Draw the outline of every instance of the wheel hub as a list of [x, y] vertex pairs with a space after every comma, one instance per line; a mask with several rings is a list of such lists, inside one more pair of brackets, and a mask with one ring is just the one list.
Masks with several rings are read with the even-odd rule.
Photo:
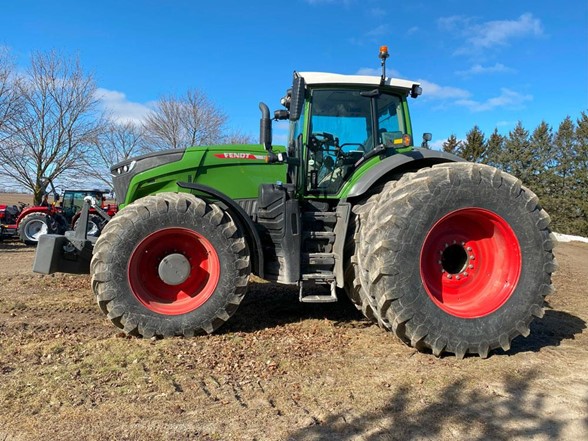
[[467, 267], [468, 257], [466, 250], [462, 245], [456, 244], [448, 245], [441, 253], [441, 258], [440, 263], [443, 270], [449, 274], [454, 275], [464, 272]]
[[190, 229], [178, 227], [171, 227], [158, 230], [143, 238], [135, 247], [128, 262], [128, 278], [131, 290], [137, 300], [150, 310], [159, 314], [172, 315], [186, 314], [202, 306], [214, 293], [220, 277], [221, 269], [217, 251], [205, 237]]
[[162, 259], [158, 267], [158, 272], [159, 276], [164, 283], [174, 286], [179, 285], [186, 281], [190, 275], [191, 269], [190, 261], [183, 255], [178, 253], [174, 253], [166, 256]]
[[456, 210], [448, 214], [435, 223], [427, 234], [421, 250], [420, 269], [423, 286], [432, 301], [440, 308], [449, 314], [459, 317], [472, 319], [488, 315], [500, 308], [509, 298], [516, 288], [521, 271], [521, 252], [517, 238], [509, 224], [501, 217], [495, 213], [481, 208], [473, 207]]

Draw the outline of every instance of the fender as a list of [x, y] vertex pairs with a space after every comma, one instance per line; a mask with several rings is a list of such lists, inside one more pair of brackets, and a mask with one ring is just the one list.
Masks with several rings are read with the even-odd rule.
[[420, 168], [440, 163], [451, 162], [465, 162], [464, 159], [449, 153], [421, 148], [405, 153], [400, 153], [386, 158], [374, 166], [361, 177], [359, 181], [352, 186], [347, 196], [348, 198], [360, 196], [364, 194], [378, 181], [384, 176], [393, 171], [409, 164]]
[[51, 212], [50, 207], [42, 206], [31, 206], [33, 207], [28, 207], [23, 209], [19, 215], [15, 223], [18, 225], [23, 218], [28, 215], [34, 213], [39, 213], [47, 215], [51, 214]]
[[242, 207], [227, 195], [211, 187], [202, 184], [183, 182], [177, 182], [178, 187], [193, 190], [204, 194], [208, 202], [214, 202], [214, 200], [218, 200], [225, 204], [229, 213], [244, 233], [244, 237], [248, 245], [251, 252], [252, 264], [252, 272], [262, 278], [264, 277], [264, 259], [260, 236], [252, 220]]

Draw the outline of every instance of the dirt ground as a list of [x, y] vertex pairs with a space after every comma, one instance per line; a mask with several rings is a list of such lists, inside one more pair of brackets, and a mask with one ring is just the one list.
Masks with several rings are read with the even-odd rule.
[[573, 242], [560, 245], [555, 251], [561, 267], [555, 278], [557, 292], [549, 298], [544, 318], [534, 321], [530, 337], [516, 339], [510, 352], [494, 352], [487, 360], [469, 356], [462, 360], [419, 353], [362, 318], [349, 303], [315, 305], [298, 303], [296, 290], [263, 283], [253, 283], [239, 311], [218, 334], [187, 339], [144, 340], [124, 337], [102, 314], [94, 301], [87, 276], [56, 275], [43, 277], [30, 272], [35, 251], [16, 242], [0, 242], [0, 441], [35, 440], [153, 440], [417, 440], [492, 439], [571, 440], [588, 439], [588, 338], [585, 326], [588, 319], [588, 244]]

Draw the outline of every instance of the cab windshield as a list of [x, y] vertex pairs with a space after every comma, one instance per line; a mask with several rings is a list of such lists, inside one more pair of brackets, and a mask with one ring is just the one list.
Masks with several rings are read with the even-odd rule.
[[399, 96], [371, 91], [322, 89], [313, 91], [311, 105], [310, 136], [308, 140], [307, 168], [309, 175], [307, 191], [333, 194], [338, 192], [356, 162], [377, 146], [393, 147], [402, 142], [402, 137], [405, 131], [402, 115], [402, 101]]

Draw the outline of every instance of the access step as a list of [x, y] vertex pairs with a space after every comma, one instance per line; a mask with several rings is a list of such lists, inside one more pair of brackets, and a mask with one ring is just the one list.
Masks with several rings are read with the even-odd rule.
[[335, 265], [335, 257], [334, 253], [302, 253], [302, 259], [301, 263], [304, 265], [317, 265], [321, 266], [328, 265]]
[[[329, 281], [325, 278], [326, 274], [303, 274], [303, 280], [311, 281], [313, 282], [311, 286], [316, 286], [316, 283], [326, 284], [327, 281], [330, 288], [329, 294], [304, 294], [304, 281], [300, 282], [300, 292], [298, 298], [299, 301], [303, 303], [333, 303], [337, 301], [337, 283], [333, 278]], [[308, 285], [305, 289], [309, 289]]]

